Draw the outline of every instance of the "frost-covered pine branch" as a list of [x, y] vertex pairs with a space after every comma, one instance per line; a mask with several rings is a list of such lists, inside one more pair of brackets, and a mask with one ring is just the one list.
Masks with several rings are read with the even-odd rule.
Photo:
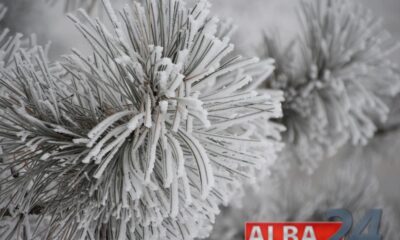
[[[15, 57], [16, 68], [4, 72], [0, 83], [8, 92], [0, 98], [3, 120], [0, 124], [0, 136], [6, 140], [2, 142], [5, 157], [4, 170], [15, 173], [0, 182], [6, 189], [0, 193], [0, 201], [8, 201], [8, 210], [11, 216], [25, 219], [33, 208], [40, 207], [39, 216], [49, 219], [48, 231], [42, 236], [51, 239], [189, 239], [207, 236], [221, 204], [225, 204], [241, 189], [241, 185], [255, 177], [257, 171], [276, 159], [276, 152], [280, 147], [279, 138], [281, 127], [267, 120], [281, 116], [280, 103], [282, 99], [281, 92], [265, 90], [258, 92], [252, 90], [256, 81], [272, 71], [273, 67], [270, 60], [259, 63], [257, 59], [230, 55], [233, 48], [229, 38], [230, 29], [209, 16], [209, 3], [201, 0], [190, 9], [180, 0], [149, 0], [143, 5], [136, 2], [116, 14], [108, 1], [104, 3], [112, 28], [92, 19], [83, 11], [76, 17], [70, 16], [91, 47], [92, 53], [86, 56], [75, 49], [73, 55], [66, 57], [62, 64], [49, 63], [41, 48], [31, 54], [22, 49]], [[262, 123], [263, 129], [256, 127]]]
[[282, 46], [280, 40], [266, 37], [263, 48], [267, 50], [265, 55], [276, 59], [277, 70], [264, 84], [269, 88], [280, 89], [285, 92], [285, 101], [283, 105], [284, 116], [283, 121], [288, 130], [285, 134], [286, 142], [290, 143], [289, 147], [293, 148], [302, 167], [310, 171], [316, 168], [320, 160], [334, 153], [344, 144], [348, 142], [354, 145], [360, 144], [365, 145], [374, 134], [376, 130], [376, 124], [386, 120], [389, 110], [384, 101], [384, 97], [392, 96], [398, 92], [400, 84], [399, 70], [390, 60], [390, 55], [396, 47], [382, 25], [382, 21], [372, 16], [371, 12], [365, 9], [358, 3], [346, 0], [306, 0], [301, 3], [300, 16], [302, 26], [298, 37], [289, 46]]
[[[24, 51], [25, 53], [30, 54], [36, 51], [36, 38], [34, 34], [29, 38], [24, 37], [22, 34], [12, 34], [8, 28], [2, 28], [0, 36], [0, 79], [6, 78], [4, 74], [12, 74], [13, 71], [16, 71], [16, 65], [15, 58], [19, 53], [20, 51]], [[0, 203], [0, 239], [27, 239], [38, 240], [42, 238], [38, 238], [32, 239], [29, 233], [31, 229], [38, 229], [39, 231], [43, 231], [45, 224], [37, 217], [32, 209], [31, 214], [27, 214], [25, 218], [11, 218], [10, 213], [7, 208], [7, 204], [11, 198], [4, 198]], [[4, 153], [3, 148], [7, 143], [8, 139], [6, 138], [0, 137], [0, 182], [5, 183], [0, 185], [0, 194], [7, 189], [6, 182], [8, 178], [17, 176], [17, 173], [13, 169], [9, 169], [4, 162], [8, 160]], [[0, 4], [0, 21], [4, 18], [8, 10], [4, 5]], [[0, 122], [8, 121], [2, 117], [6, 115], [6, 109], [0, 108]], [[3, 96], [8, 93], [5, 86], [1, 85], [0, 88], [0, 95]], [[16, 229], [16, 225], [22, 228], [20, 229]], [[47, 48], [43, 51], [47, 54]], [[7, 26], [7, 24], [2, 24], [2, 26]]]
[[[34, 46], [36, 45], [35, 36], [33, 36], [30, 38], [23, 38], [22, 34], [18, 34], [12, 35], [8, 28], [0, 28], [0, 77], [2, 77], [4, 71], [8, 70], [11, 68], [15, 67], [14, 60], [15, 55], [19, 50], [23, 48], [29, 51], [33, 51]], [[0, 4], [0, 21], [2, 21], [6, 14], [8, 9], [2, 4]], [[3, 160], [3, 155], [2, 146], [0, 146], [0, 164]], [[0, 86], [0, 94], [4, 94], [4, 88]], [[2, 178], [4, 174], [0, 174], [0, 179]], [[0, 210], [2, 207], [3, 203], [0, 203]], [[0, 142], [3, 140], [0, 136]], [[0, 108], [0, 112], [4, 111]], [[0, 192], [2, 187], [0, 186]], [[1, 165], [0, 168], [1, 171]]]

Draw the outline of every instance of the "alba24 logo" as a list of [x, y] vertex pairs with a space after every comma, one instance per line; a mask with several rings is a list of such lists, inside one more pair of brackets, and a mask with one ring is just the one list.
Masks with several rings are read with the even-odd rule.
[[352, 215], [349, 211], [342, 209], [335, 209], [327, 212], [326, 217], [326, 222], [250, 222], [246, 223], [245, 236], [245, 240], [345, 240], [382, 240], [382, 237], [379, 232], [380, 225], [382, 214], [382, 210], [378, 209], [373, 209], [367, 212], [363, 218], [358, 223], [353, 226], [353, 219]]

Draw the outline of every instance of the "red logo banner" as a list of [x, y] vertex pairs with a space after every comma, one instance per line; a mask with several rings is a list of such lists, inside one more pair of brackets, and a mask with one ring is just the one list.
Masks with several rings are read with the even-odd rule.
[[251, 222], [246, 223], [245, 236], [245, 240], [329, 240], [338, 232], [342, 225], [342, 222], [301, 222], [271, 223]]

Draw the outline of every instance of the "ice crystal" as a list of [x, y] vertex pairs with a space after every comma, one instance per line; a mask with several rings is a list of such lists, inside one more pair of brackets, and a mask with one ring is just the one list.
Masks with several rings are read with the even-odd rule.
[[355, 145], [366, 144], [374, 134], [378, 122], [385, 121], [389, 111], [383, 99], [398, 92], [400, 80], [398, 69], [390, 60], [389, 56], [393, 51], [395, 46], [388, 33], [384, 29], [380, 20], [373, 17], [371, 13], [358, 4], [347, 0], [304, 0], [301, 5], [300, 15], [301, 29], [298, 37], [288, 46], [281, 45], [280, 40], [266, 37], [264, 47], [267, 56], [276, 58], [277, 71], [264, 84], [268, 87], [285, 91], [285, 101], [283, 105], [284, 116], [283, 121], [287, 129], [285, 139], [295, 151], [301, 165], [309, 171], [316, 168], [319, 160], [334, 153], [344, 144], [348, 142]]
[[40, 208], [39, 215], [49, 218], [49, 227], [44, 236], [53, 239], [188, 239], [207, 236], [221, 204], [228, 203], [231, 197], [240, 190], [243, 182], [251, 181], [264, 166], [273, 162], [280, 147], [279, 138], [281, 127], [266, 120], [282, 116], [280, 105], [282, 97], [280, 92], [267, 90], [257, 92], [252, 89], [273, 70], [272, 62], [230, 55], [233, 48], [229, 38], [230, 30], [216, 18], [209, 17], [209, 2], [200, 0], [190, 9], [180, 0], [148, 0], [143, 5], [135, 1], [117, 14], [107, 0], [103, 2], [110, 21], [111, 30], [82, 11], [72, 19], [91, 47], [92, 53], [87, 56], [76, 50], [60, 64], [49, 63], [41, 48], [31, 54], [21, 49], [15, 58], [16, 68], [4, 72], [0, 83], [8, 92], [0, 98], [3, 120], [0, 124], [0, 136], [4, 138], [5, 170], [15, 172], [0, 182], [6, 188], [0, 195], [2, 201], [8, 200], [9, 214], [24, 219], [33, 208]]

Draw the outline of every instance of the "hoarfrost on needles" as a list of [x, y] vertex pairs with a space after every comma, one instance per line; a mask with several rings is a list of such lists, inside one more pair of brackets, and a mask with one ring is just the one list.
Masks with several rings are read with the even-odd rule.
[[[32, 52], [22, 49], [14, 53], [15, 67], [3, 70], [4, 77], [0, 83], [7, 93], [0, 98], [3, 121], [0, 126], [0, 134], [5, 157], [3, 169], [14, 172], [0, 182], [6, 189], [0, 193], [0, 201], [8, 201], [8, 211], [11, 217], [26, 219], [32, 208], [40, 207], [38, 215], [49, 218], [48, 230], [43, 236], [53, 239], [188, 239], [207, 236], [221, 204], [227, 204], [235, 193], [240, 192], [242, 184], [253, 180], [257, 173], [275, 160], [277, 151], [281, 148], [280, 137], [281, 126], [268, 121], [281, 116], [282, 94], [278, 91], [254, 91], [261, 77], [272, 72], [273, 65], [271, 60], [260, 61], [256, 58], [248, 58], [232, 55], [233, 48], [227, 31], [217, 18], [209, 17], [209, 2], [201, 1], [189, 8], [180, 0], [148, 0], [143, 5], [137, 2], [116, 13], [108, 1], [104, 1], [111, 28], [81, 11], [75, 16], [70, 17], [91, 47], [91, 54], [85, 55], [75, 50], [60, 63], [50, 63], [42, 49]], [[26, 232], [26, 228], [14, 228]]]
[[279, 39], [266, 36], [262, 47], [265, 51], [265, 55], [276, 59], [277, 70], [264, 84], [269, 88], [280, 89], [284, 91], [285, 99], [283, 106], [284, 115], [283, 122], [286, 127], [285, 140], [294, 151], [302, 167], [311, 173], [318, 165], [319, 161], [337, 152], [345, 143], [349, 142], [354, 145], [365, 145], [374, 134], [377, 128], [377, 124], [386, 120], [389, 110], [384, 99], [394, 95], [399, 91], [400, 83], [400, 77], [398, 68], [390, 59], [390, 55], [397, 46], [384, 29], [381, 20], [372, 16], [371, 12], [365, 9], [358, 3], [346, 0], [304, 0], [301, 5], [299, 17], [301, 24], [301, 30], [298, 37], [286, 46], [282, 46]]

